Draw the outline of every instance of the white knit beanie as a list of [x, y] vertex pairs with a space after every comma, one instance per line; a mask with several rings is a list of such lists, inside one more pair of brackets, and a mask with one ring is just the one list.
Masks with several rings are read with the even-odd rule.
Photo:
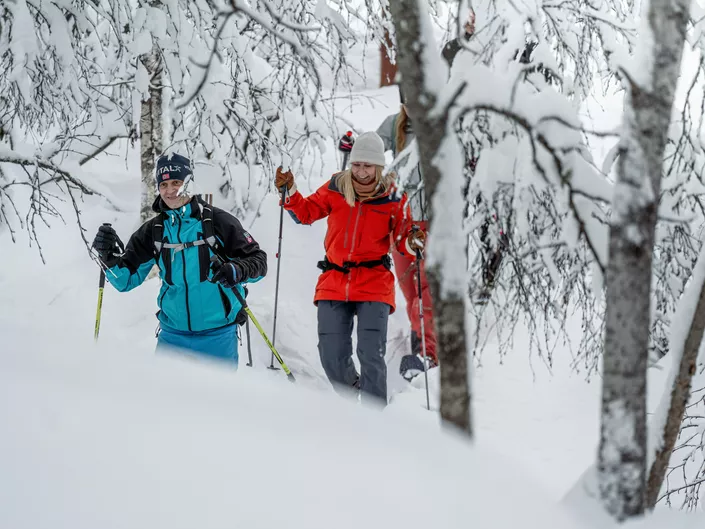
[[381, 166], [385, 166], [384, 142], [376, 132], [370, 131], [362, 134], [356, 139], [351, 150], [350, 159], [351, 163], [359, 162], [372, 164]]

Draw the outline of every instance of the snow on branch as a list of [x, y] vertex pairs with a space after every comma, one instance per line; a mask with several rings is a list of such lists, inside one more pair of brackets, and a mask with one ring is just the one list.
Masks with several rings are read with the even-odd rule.
[[[609, 200], [597, 193], [593, 195], [588, 191], [573, 188], [571, 181], [571, 170], [565, 167], [560, 155], [575, 150], [580, 150], [580, 145], [567, 149], [563, 147], [560, 151], [552, 146], [546, 136], [536, 130], [537, 128], [524, 117], [513, 111], [486, 104], [475, 104], [466, 111], [488, 111], [508, 118], [523, 129], [528, 135], [531, 141], [532, 157], [532, 162], [535, 168], [548, 184], [552, 182], [549, 173], [543, 165], [538, 154], [538, 146], [548, 151], [556, 173], [559, 177], [561, 185], [566, 186], [569, 191], [568, 199], [569, 207], [574, 215], [579, 227], [579, 233], [583, 236], [598, 266], [603, 274], [605, 270], [604, 253], [591, 238], [585, 222], [581, 217], [581, 213], [575, 203], [574, 196], [579, 195], [596, 202]], [[543, 117], [543, 122], [552, 119], [562, 122], [562, 118], [553, 117], [549, 118]]]
[[[48, 217], [55, 217], [63, 220], [63, 216], [55, 206], [54, 201], [64, 201], [55, 191], [64, 192], [71, 201], [81, 235], [88, 249], [89, 244], [85, 237], [81, 219], [78, 197], [97, 195], [107, 200], [109, 204], [118, 209], [106, 195], [96, 190], [94, 186], [89, 186], [79, 177], [75, 175], [76, 171], [61, 166], [45, 158], [24, 156], [0, 147], [0, 214], [10, 229], [14, 242], [15, 236], [6, 206], [7, 202], [22, 226], [29, 231], [31, 239], [37, 243], [40, 255], [43, 261], [41, 245], [37, 236], [36, 223], [39, 221], [48, 226]], [[13, 188], [22, 189], [29, 194], [27, 212], [24, 218], [18, 209], [13, 193]], [[14, 177], [10, 179], [3, 164], [18, 166], [25, 178]]]

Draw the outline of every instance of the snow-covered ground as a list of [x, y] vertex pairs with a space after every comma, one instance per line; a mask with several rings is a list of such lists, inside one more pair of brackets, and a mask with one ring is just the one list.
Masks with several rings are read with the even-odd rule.
[[0, 528], [167, 528], [274, 527], [309, 528], [465, 527], [472, 519], [487, 527], [542, 527], [557, 521], [564, 528], [587, 527], [545, 498], [521, 466], [485, 447], [474, 447], [438, 429], [421, 427], [417, 422], [374, 412], [254, 369], [235, 374], [219, 365], [162, 355], [124, 355], [121, 346], [109, 342], [96, 350], [65, 335], [63, 340], [38, 334], [35, 326], [1, 326], [6, 346], [0, 358], [0, 488]]

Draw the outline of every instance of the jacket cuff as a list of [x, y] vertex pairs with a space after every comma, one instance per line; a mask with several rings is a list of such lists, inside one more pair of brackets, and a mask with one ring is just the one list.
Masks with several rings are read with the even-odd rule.
[[[285, 205], [289, 203], [290, 199], [294, 196], [295, 193], [297, 193], [297, 188], [295, 183], [293, 183], [291, 188], [287, 190], [286, 194], [285, 195], [284, 203]], [[279, 205], [282, 205], [281, 194], [280, 195]]]
[[100, 256], [100, 259], [104, 266], [108, 269], [112, 268], [118, 264], [119, 262], [119, 257], [117, 256], [108, 255], [104, 256]]
[[245, 277], [245, 272], [242, 266], [238, 263], [234, 261], [230, 261], [230, 262], [233, 266], [236, 272], [236, 276], [235, 281], [237, 283], [241, 283], [246, 281], [248, 277]]

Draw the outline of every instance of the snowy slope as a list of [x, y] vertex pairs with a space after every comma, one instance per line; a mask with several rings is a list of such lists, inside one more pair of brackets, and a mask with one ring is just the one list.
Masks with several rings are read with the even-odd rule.
[[[31, 327], [1, 325], [5, 345], [0, 356], [0, 510], [0, 526], [14, 529], [171, 528], [272, 527], [307, 528], [466, 527], [471, 520], [474, 526], [504, 528], [541, 528], [552, 522], [566, 529], [586, 527], [541, 495], [518, 465], [485, 449], [475, 448], [446, 433], [347, 404], [253, 370], [245, 376], [213, 364], [169, 355], [124, 355], [118, 344], [95, 349], [59, 333], [34, 334]], [[434, 446], [434, 457], [418, 457], [417, 444]], [[502, 508], [508, 499], [513, 509]]]

